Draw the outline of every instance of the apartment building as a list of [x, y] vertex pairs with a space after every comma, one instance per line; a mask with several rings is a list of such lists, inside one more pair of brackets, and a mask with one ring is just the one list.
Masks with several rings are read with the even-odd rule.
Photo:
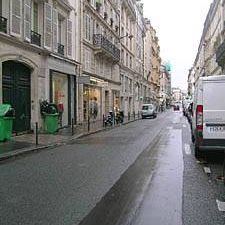
[[119, 71], [120, 51], [119, 45], [120, 39], [119, 20], [120, 22], [119, 13], [119, 9], [120, 5], [118, 0], [101, 0], [103, 1], [95, 0], [84, 0], [82, 7], [82, 43], [82, 76], [90, 78], [88, 82], [79, 85], [79, 120], [84, 121], [89, 119], [94, 121], [97, 120], [101, 120], [103, 115], [104, 115], [110, 111], [120, 107], [120, 75]]
[[221, 44], [224, 39], [224, 22], [225, 18], [224, 7], [224, 0], [214, 0], [211, 4], [206, 18], [204, 24], [204, 26], [197, 53], [192, 70], [192, 73], [194, 73], [194, 83], [200, 76], [208, 76], [221, 74], [224, 63], [223, 64], [224, 58], [224, 48], [222, 44]]
[[153, 101], [152, 94], [150, 78], [152, 74], [152, 63], [151, 65], [152, 50], [151, 45], [152, 47], [151, 29], [151, 23], [149, 19], [145, 18], [146, 31], [146, 35], [144, 39], [144, 79], [146, 80], [147, 84], [146, 96], [144, 100], [143, 99], [144, 103], [150, 103]]
[[161, 64], [160, 51], [159, 41], [157, 36], [156, 34], [156, 30], [151, 26], [150, 25], [151, 43], [151, 49], [152, 55], [151, 59], [152, 71], [151, 75], [149, 78], [151, 92], [152, 98], [152, 102], [157, 105], [159, 104], [159, 100], [160, 96], [159, 97], [160, 89], [160, 68]]
[[171, 72], [170, 65], [169, 63], [165, 63], [161, 65], [160, 72], [160, 83], [159, 104], [161, 108], [165, 109], [170, 106], [171, 100]]
[[134, 107], [135, 97], [134, 95], [135, 91], [136, 83], [134, 83], [136, 59], [136, 48], [135, 44], [136, 36], [135, 38], [136, 28], [136, 22], [137, 18], [135, 8], [135, 1], [131, 0], [121, 0], [120, 19], [121, 23], [120, 24], [120, 39], [121, 49], [120, 72], [120, 76], [121, 86], [120, 93], [121, 110], [123, 110], [126, 117], [130, 113], [134, 113]]
[[188, 89], [187, 93], [190, 98], [192, 98], [194, 93], [194, 83], [195, 81], [194, 76], [194, 72], [193, 67], [189, 70], [188, 77], [188, 81], [187, 79], [188, 85]]
[[76, 40], [79, 36], [75, 30], [77, 16], [76, 8], [79, 7], [75, 1], [59, 0], [40, 1], [36, 0], [0, 0], [0, 99], [0, 103], [9, 103], [15, 108], [16, 114], [13, 130], [18, 133], [33, 130], [35, 122], [39, 122], [40, 127], [42, 123], [42, 119], [40, 113], [40, 101], [45, 100], [56, 104], [60, 104], [63, 110], [62, 121], [62, 126], [66, 126], [70, 124], [71, 118], [76, 118], [76, 77], [79, 72], [79, 46], [75, 46], [79, 40]]
[[140, 110], [143, 103], [147, 96], [147, 80], [144, 76], [144, 60], [145, 56], [144, 51], [145, 51], [144, 47], [145, 43], [144, 40], [146, 36], [146, 27], [145, 20], [143, 16], [143, 3], [136, 1], [136, 13], [137, 19], [136, 19], [135, 40], [135, 52], [136, 56], [135, 61], [135, 67], [134, 88], [134, 95], [135, 99], [134, 104], [134, 110], [136, 114], [139, 110]]

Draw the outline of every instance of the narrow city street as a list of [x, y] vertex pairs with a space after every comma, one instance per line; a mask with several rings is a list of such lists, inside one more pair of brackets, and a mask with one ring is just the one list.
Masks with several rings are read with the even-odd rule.
[[224, 202], [224, 183], [216, 178], [223, 174], [223, 154], [212, 154], [201, 160], [196, 160], [193, 154], [193, 147], [191, 143], [189, 124], [180, 111], [168, 111], [158, 115], [157, 119], [143, 119], [117, 128], [78, 139], [64, 146], [41, 151], [17, 158], [0, 164], [0, 225], [7, 225], [88, 225], [190, 225], [219, 225], [225, 224], [225, 213], [220, 211], [216, 202]]

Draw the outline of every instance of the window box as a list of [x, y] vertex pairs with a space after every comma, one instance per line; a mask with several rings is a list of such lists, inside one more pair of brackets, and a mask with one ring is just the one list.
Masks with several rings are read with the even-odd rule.
[[37, 45], [37, 46], [41, 46], [41, 35], [34, 31], [31, 31], [31, 43]]
[[107, 12], [104, 12], [104, 20], [107, 20], [108, 16]]
[[64, 45], [63, 45], [59, 43], [58, 44], [58, 53], [62, 55], [64, 55]]
[[7, 19], [5, 18], [0, 16], [0, 32], [8, 33], [7, 32]]

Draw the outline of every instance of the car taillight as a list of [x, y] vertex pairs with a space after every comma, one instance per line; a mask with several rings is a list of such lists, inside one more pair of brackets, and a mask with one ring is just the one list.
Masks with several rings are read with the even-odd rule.
[[203, 129], [203, 105], [197, 105], [196, 114], [196, 123], [197, 129], [198, 131], [202, 131]]

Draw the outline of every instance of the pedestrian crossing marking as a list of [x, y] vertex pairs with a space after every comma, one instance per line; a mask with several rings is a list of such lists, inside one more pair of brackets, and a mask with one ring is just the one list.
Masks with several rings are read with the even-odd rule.
[[210, 168], [208, 167], [203, 167], [204, 171], [206, 174], [210, 174], [211, 172]]
[[186, 155], [191, 155], [191, 149], [189, 144], [185, 144], [184, 148]]
[[218, 210], [224, 212], [225, 210], [225, 202], [220, 201], [217, 199], [216, 198], [217, 207], [218, 205]]

